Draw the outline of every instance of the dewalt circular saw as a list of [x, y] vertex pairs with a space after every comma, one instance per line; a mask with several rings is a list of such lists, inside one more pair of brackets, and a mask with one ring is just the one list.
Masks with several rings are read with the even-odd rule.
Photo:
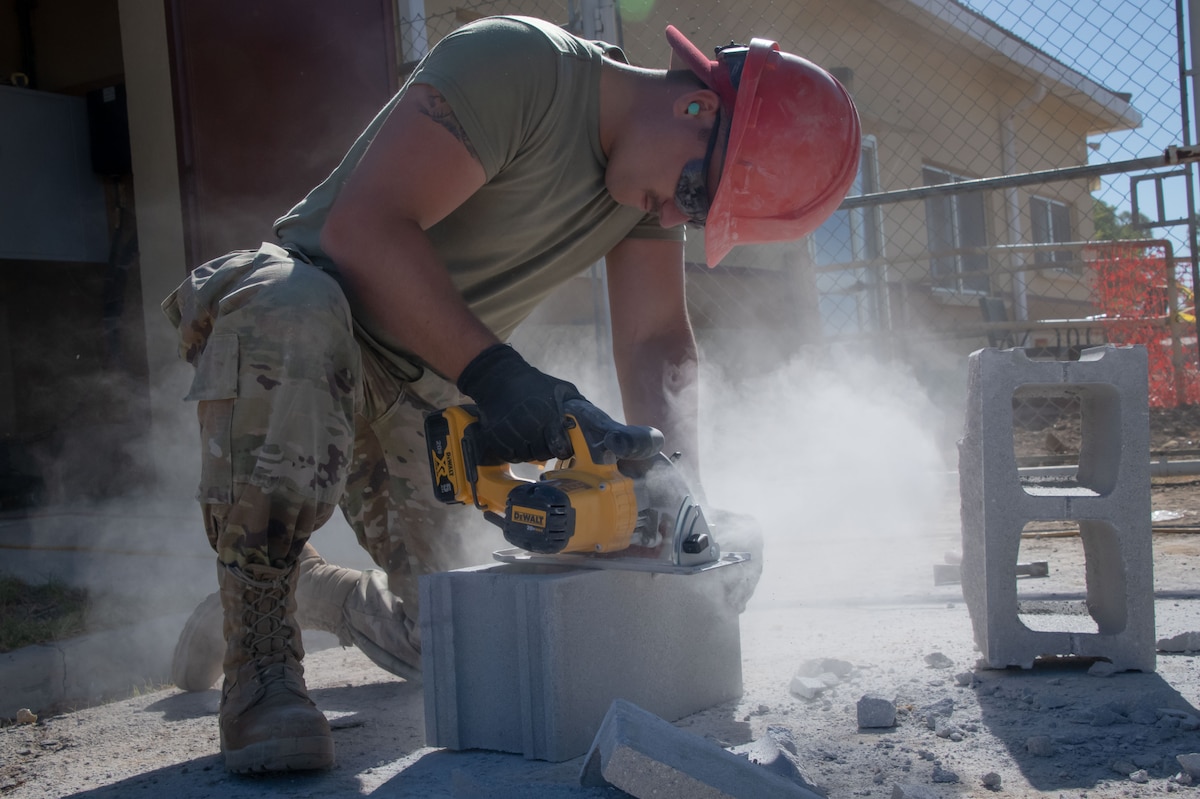
[[[469, 503], [483, 510], [485, 518], [500, 527], [506, 540], [521, 552], [550, 557], [585, 556], [612, 562], [613, 567], [663, 571], [692, 570], [717, 561], [722, 556], [702, 510], [671, 459], [662, 453], [663, 435], [653, 427], [620, 425], [590, 403], [573, 400], [565, 403], [565, 422], [574, 454], [571, 458], [543, 464], [539, 480], [516, 477], [510, 464], [488, 465], [483, 462], [477, 441], [478, 413], [474, 405], [453, 406], [426, 416], [425, 428], [434, 492], [439, 501], [452, 504]], [[527, 559], [520, 555], [496, 553], [499, 559]]]

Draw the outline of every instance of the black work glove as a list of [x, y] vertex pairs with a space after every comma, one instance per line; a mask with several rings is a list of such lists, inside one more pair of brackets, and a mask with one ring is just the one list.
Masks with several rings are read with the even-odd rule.
[[564, 422], [564, 402], [573, 399], [586, 401], [574, 385], [539, 371], [508, 345], [496, 344], [484, 350], [467, 365], [457, 380], [457, 388], [476, 402], [480, 417], [480, 429], [476, 440], [484, 464], [494, 464], [502, 462], [519, 463], [571, 457], [572, 450]]

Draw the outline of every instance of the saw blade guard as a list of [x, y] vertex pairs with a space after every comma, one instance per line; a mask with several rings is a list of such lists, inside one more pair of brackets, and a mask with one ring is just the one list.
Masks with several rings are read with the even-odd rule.
[[640, 540], [640, 546], [653, 550], [656, 558], [671, 566], [694, 566], [720, 559], [721, 550], [700, 505], [682, 475], [666, 455], [659, 453], [651, 459], [621, 461], [618, 465], [622, 473], [631, 478], [636, 486], [639, 514], [634, 540]]

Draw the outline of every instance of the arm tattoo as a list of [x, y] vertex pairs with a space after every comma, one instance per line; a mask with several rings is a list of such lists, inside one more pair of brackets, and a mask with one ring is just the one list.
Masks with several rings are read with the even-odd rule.
[[472, 143], [443, 96], [433, 88], [427, 86], [428, 92], [419, 111], [440, 125], [448, 131], [465, 146], [469, 154], [479, 163], [480, 158]]

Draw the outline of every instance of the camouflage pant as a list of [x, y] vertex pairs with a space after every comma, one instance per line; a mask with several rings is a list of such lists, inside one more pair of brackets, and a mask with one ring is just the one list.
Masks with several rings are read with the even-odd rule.
[[390, 590], [415, 610], [418, 575], [464, 565], [461, 536], [470, 527], [486, 526], [479, 515], [441, 504], [433, 498], [423, 435], [423, 418], [426, 411], [463, 401], [452, 385], [429, 372], [423, 375], [370, 342], [354, 323], [342, 290], [331, 276], [274, 245], [264, 244], [260, 250], [235, 252], [201, 266], [162, 304], [179, 331], [182, 354], [196, 369], [188, 399], [198, 401], [203, 469], [198, 495], [209, 539], [221, 564], [291, 566], [307, 540], [339, 504], [365, 550], [388, 575]]

